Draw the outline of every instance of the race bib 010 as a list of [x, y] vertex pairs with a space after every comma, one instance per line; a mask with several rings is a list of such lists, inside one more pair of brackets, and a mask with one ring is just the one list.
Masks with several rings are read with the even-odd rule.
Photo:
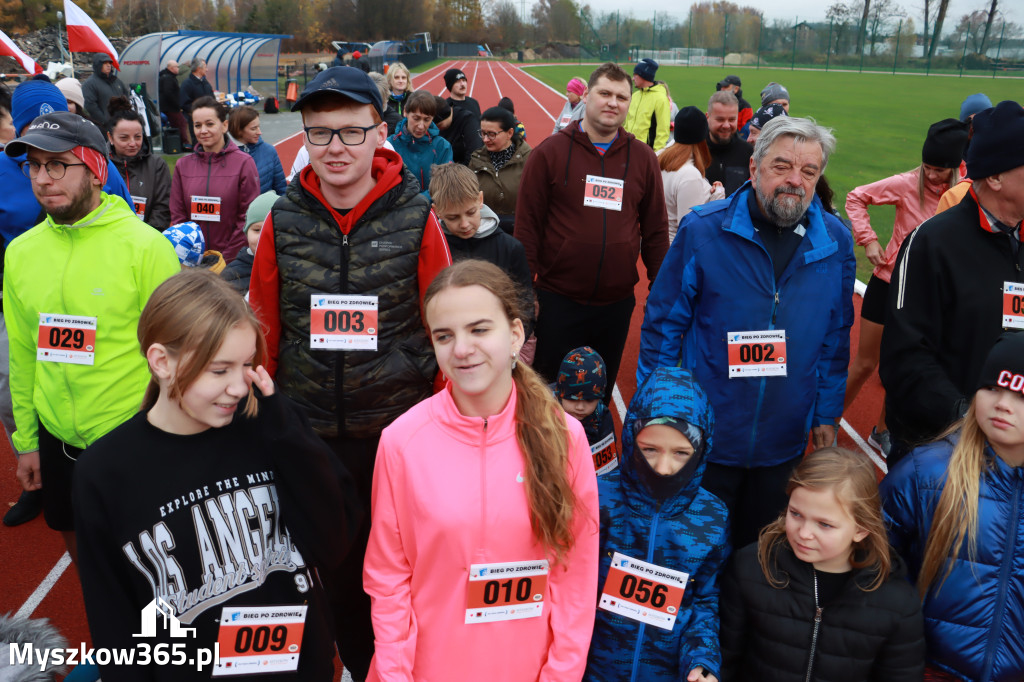
[[538, 617], [542, 615], [549, 569], [548, 560], [533, 560], [529, 561], [483, 564], [473, 564], [470, 569], [465, 624], [473, 624]]

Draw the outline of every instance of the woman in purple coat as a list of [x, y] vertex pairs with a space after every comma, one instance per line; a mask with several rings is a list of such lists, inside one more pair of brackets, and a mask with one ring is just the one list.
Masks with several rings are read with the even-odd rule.
[[247, 244], [244, 230], [245, 217], [249, 204], [259, 195], [260, 181], [255, 161], [227, 137], [227, 108], [212, 97], [202, 97], [194, 101], [191, 112], [196, 140], [195, 151], [177, 162], [172, 180], [171, 203], [172, 224], [190, 221], [197, 222], [202, 228], [208, 249], [219, 251], [229, 263]]

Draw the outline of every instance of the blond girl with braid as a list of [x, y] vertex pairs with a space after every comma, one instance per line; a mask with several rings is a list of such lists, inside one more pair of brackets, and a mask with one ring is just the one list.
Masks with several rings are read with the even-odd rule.
[[578, 420], [567, 417], [541, 378], [517, 356], [524, 342], [522, 297], [508, 275], [491, 263], [470, 258], [441, 271], [427, 290], [422, 307], [439, 366], [449, 381], [444, 390], [413, 407], [384, 430], [378, 451], [373, 483], [371, 532], [364, 565], [364, 587], [371, 598], [376, 653], [367, 680], [580, 680], [583, 674], [594, 621], [598, 559], [598, 501], [596, 476], [586, 436]]
[[927, 645], [926, 680], [968, 680], [982, 682], [1015, 682], [1024, 679], [1024, 454], [1024, 333], [1008, 332], [997, 340], [984, 364], [975, 394], [965, 416], [934, 443], [917, 448], [889, 474], [880, 487], [893, 545], [909, 561], [923, 605]]

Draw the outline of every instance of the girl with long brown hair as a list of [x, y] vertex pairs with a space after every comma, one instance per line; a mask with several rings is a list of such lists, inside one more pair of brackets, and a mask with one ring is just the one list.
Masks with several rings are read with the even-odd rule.
[[566, 416], [539, 375], [517, 358], [524, 341], [520, 297], [512, 280], [494, 264], [470, 258], [443, 270], [428, 288], [424, 300], [425, 317], [439, 366], [449, 381], [445, 389], [414, 407], [383, 430], [374, 474], [371, 533], [364, 565], [364, 587], [371, 598], [376, 653], [367, 679], [437, 680], [491, 680], [581, 679], [593, 625], [597, 571], [597, 484], [587, 439], [579, 422]]
[[915, 449], [889, 473], [881, 486], [893, 546], [905, 556], [912, 567], [926, 620], [928, 680], [974, 680], [992, 682], [1024, 679], [1024, 545], [1024, 359], [1024, 334], [1010, 331], [999, 338], [984, 363], [976, 391], [964, 417], [934, 442]]
[[[104, 679], [199, 680], [233, 669], [258, 669], [272, 679], [327, 680], [333, 676], [334, 641], [329, 609], [317, 573], [338, 564], [351, 544], [358, 513], [351, 477], [311, 427], [299, 408], [277, 392], [265, 368], [266, 346], [259, 323], [241, 296], [209, 270], [187, 269], [155, 288], [138, 322], [138, 339], [152, 377], [139, 413], [90, 446], [79, 459], [74, 480], [75, 528], [79, 545], [79, 570], [90, 631], [95, 646], [113, 650], [136, 647], [139, 614], [154, 606], [160, 614], [170, 609], [180, 623], [194, 630], [186, 639], [159, 628], [152, 646], [172, 648], [193, 666], [99, 664]], [[219, 662], [210, 655], [219, 642]]]
[[707, 144], [708, 123], [705, 114], [695, 107], [687, 106], [680, 110], [675, 119], [673, 133], [674, 143], [659, 151], [658, 158], [663, 180], [668, 218], [670, 244], [674, 240], [680, 221], [694, 207], [725, 196], [721, 182], [709, 183], [705, 177], [705, 171], [710, 161], [710, 154]]
[[862, 682], [888, 680], [921, 680], [924, 668], [924, 636], [920, 605], [900, 558], [889, 549], [874, 468], [868, 457], [839, 448], [828, 446], [806, 456], [794, 470], [787, 485], [788, 505], [781, 517], [763, 529], [758, 542], [738, 551], [722, 588], [722, 642], [724, 679], [775, 682], [826, 680], [837, 682]]

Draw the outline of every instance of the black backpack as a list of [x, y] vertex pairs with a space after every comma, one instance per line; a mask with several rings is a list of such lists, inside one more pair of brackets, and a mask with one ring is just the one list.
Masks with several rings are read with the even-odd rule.
[[275, 114], [279, 112], [279, 108], [278, 101], [276, 97], [268, 97], [265, 101], [264, 108], [264, 112], [270, 114]]

